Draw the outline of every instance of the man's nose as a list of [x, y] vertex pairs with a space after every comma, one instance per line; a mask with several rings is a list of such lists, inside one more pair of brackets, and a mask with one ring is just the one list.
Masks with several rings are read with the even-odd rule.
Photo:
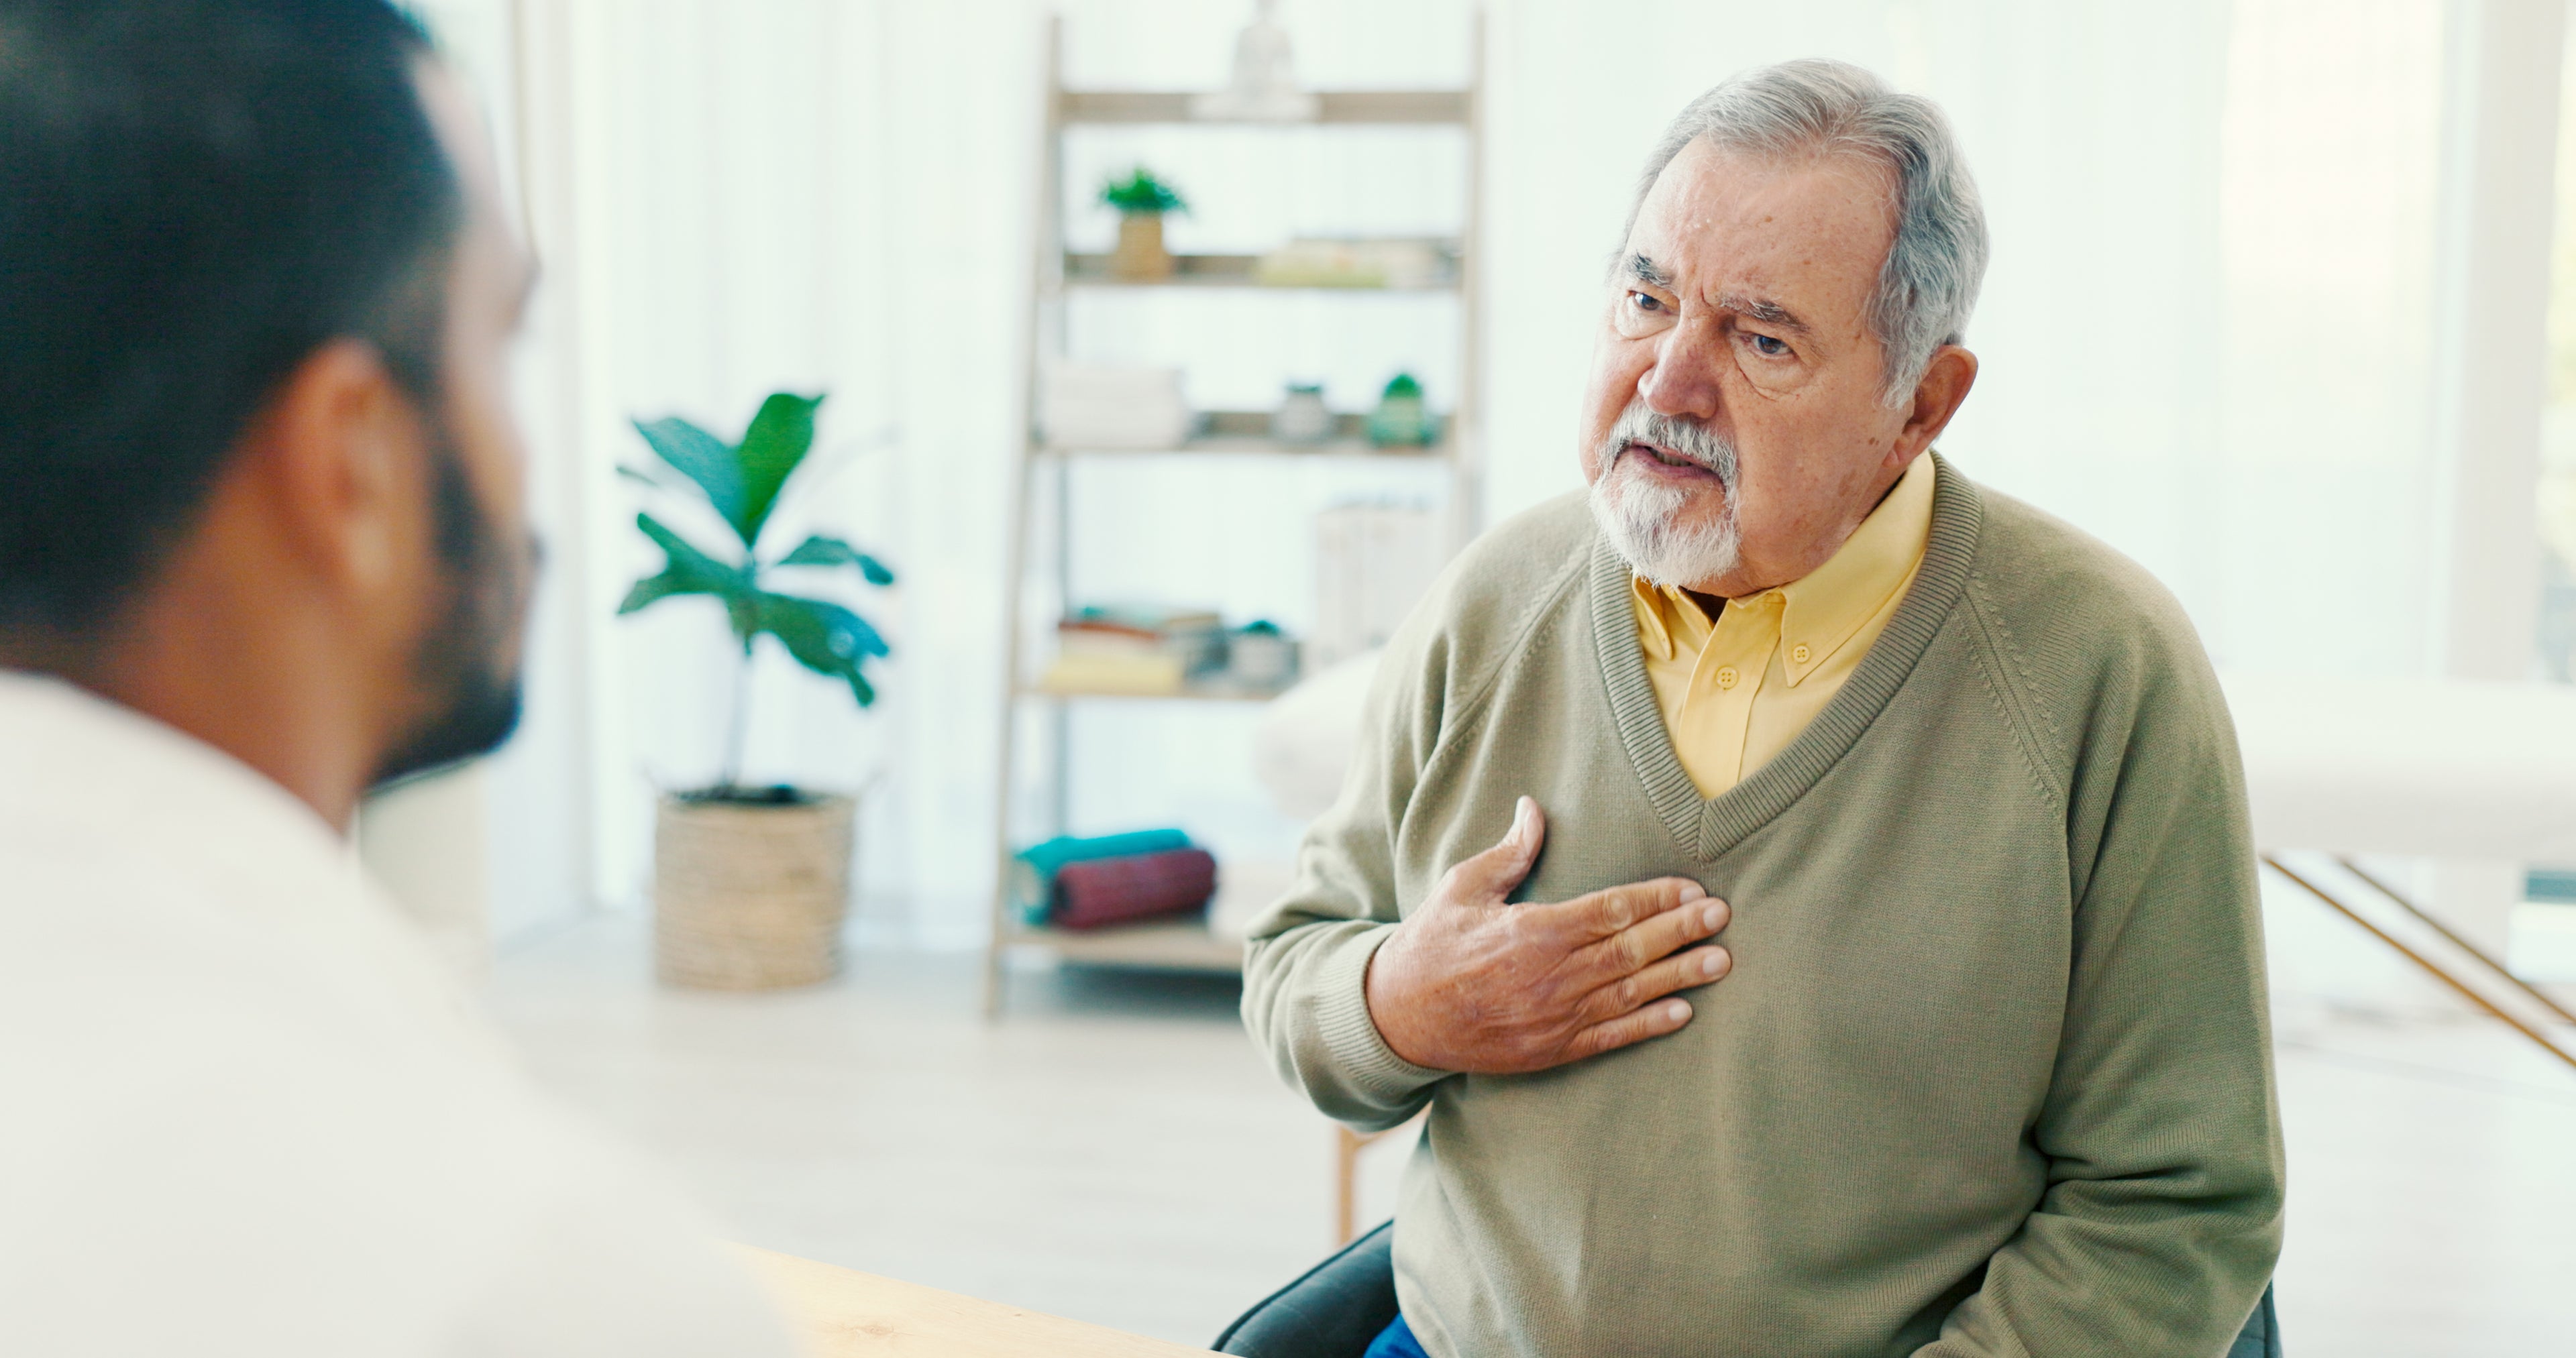
[[1658, 414], [1710, 420], [1718, 416], [1722, 403], [1718, 369], [1723, 357], [1720, 338], [1685, 324], [1668, 333], [1656, 351], [1654, 363], [1639, 380], [1637, 393]]

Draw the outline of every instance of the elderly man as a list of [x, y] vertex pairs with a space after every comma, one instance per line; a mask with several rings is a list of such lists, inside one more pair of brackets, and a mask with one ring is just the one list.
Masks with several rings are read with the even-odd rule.
[[2278, 1254], [2283, 1186], [2254, 880], [2238, 761], [2222, 697], [2185, 616], [2144, 571], [2057, 520], [1976, 485], [1928, 450], [1971, 389], [1978, 361], [1959, 345], [1987, 254], [1976, 192], [1938, 109], [1845, 65], [1809, 60], [1739, 76], [1686, 108], [1654, 152], [1606, 293], [1579, 452], [1591, 490], [1519, 516], [1468, 549], [1387, 650], [1358, 765], [1306, 842], [1297, 887], [1253, 932], [1244, 1013], [1287, 1077], [1333, 1117], [1376, 1128], [1431, 1110], [1395, 1219], [1399, 1319], [1377, 1348], [1442, 1355], [2219, 1355], [2248, 1320]]

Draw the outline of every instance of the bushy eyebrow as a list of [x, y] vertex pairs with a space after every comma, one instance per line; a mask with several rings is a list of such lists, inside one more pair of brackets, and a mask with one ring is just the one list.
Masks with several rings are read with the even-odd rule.
[[1755, 320], [1800, 334], [1810, 333], [1810, 327], [1787, 308], [1771, 300], [1722, 294], [1716, 301], [1720, 308], [1733, 311]]
[[[1717, 305], [1763, 323], [1802, 335], [1812, 334], [1811, 327], [1783, 305], [1765, 298], [1750, 298], [1726, 293], [1717, 299]], [[1668, 290], [1673, 286], [1670, 277], [1656, 261], [1640, 251], [1628, 255], [1622, 262], [1622, 272], [1629, 279]]]

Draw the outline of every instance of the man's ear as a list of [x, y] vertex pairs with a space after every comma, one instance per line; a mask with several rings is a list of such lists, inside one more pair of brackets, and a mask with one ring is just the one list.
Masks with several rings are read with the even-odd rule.
[[421, 433], [415, 410], [372, 346], [356, 340], [337, 340], [315, 349], [284, 381], [261, 416], [246, 430], [241, 451], [245, 472], [258, 478], [284, 545], [312, 571], [355, 599], [377, 596], [405, 566], [411, 538], [420, 534], [417, 510]]
[[1914, 391], [1906, 422], [1891, 448], [1891, 461], [1898, 465], [1909, 463], [1938, 437], [1965, 399], [1977, 375], [1978, 363], [1974, 354], [1959, 345], [1944, 345], [1934, 353]]

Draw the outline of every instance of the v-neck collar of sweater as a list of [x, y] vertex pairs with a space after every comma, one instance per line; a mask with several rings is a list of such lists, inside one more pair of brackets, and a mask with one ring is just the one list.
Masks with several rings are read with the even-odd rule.
[[1794, 741], [1755, 773], [1715, 799], [1703, 799], [1677, 757], [1643, 661], [1631, 600], [1633, 571], [1607, 538], [1596, 534], [1590, 566], [1591, 608], [1596, 647], [1615, 724], [1650, 801], [1682, 848], [1703, 859], [1717, 859], [1798, 800], [1849, 750], [1893, 697], [1963, 593], [1982, 522], [1982, 504], [1974, 486], [1936, 453], [1936, 483], [1930, 535], [1915, 582], [1863, 661], [1837, 695]]

